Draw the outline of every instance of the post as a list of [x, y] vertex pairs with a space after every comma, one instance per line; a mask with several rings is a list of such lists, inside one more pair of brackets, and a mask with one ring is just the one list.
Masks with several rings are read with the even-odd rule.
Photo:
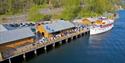
[[71, 40], [73, 40], [73, 37], [71, 37]]
[[11, 58], [9, 58], [9, 63], [11, 63]]
[[86, 34], [87, 36], [87, 31]]
[[0, 53], [0, 61], [2, 61], [3, 60], [2, 53], [1, 51]]
[[86, 36], [86, 32], [85, 31], [84, 36]]
[[55, 48], [55, 43], [52, 44], [53, 48]]
[[90, 34], [90, 30], [89, 29], [88, 34]]
[[77, 35], [75, 36], [76, 38], [77, 40]]
[[23, 59], [26, 60], [26, 57], [24, 52], [23, 57]]
[[61, 46], [62, 42], [62, 41], [60, 41], [59, 43]]
[[88, 36], [88, 31], [86, 33]]
[[35, 55], [37, 55], [37, 51], [35, 49], [34, 51]]
[[84, 36], [84, 33], [82, 33], [82, 36]]
[[45, 54], [47, 52], [47, 48], [48, 47], [44, 46]]
[[77, 38], [79, 38], [79, 35], [77, 35]]
[[66, 39], [66, 44], [68, 41], [68, 39]]
[[90, 34], [90, 29], [89, 31], [89, 36]]
[[82, 33], [80, 35], [82, 38]]

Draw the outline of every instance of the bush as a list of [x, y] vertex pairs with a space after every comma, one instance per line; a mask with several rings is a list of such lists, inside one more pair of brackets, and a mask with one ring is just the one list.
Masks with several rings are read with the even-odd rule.
[[94, 17], [102, 15], [101, 14], [88, 10], [84, 9], [80, 9], [82, 10], [80, 11], [78, 16], [81, 17]]
[[60, 16], [60, 20], [61, 18], [65, 20], [70, 20], [75, 19], [75, 16], [76, 18], [78, 14], [80, 9], [79, 7], [71, 7], [69, 8], [65, 8], [61, 15]]
[[38, 21], [48, 19], [50, 18], [48, 15], [40, 14], [39, 10], [45, 7], [46, 6], [38, 5], [40, 6], [36, 5], [34, 6], [33, 7], [29, 9], [28, 16], [28, 20], [31, 21], [35, 22]]

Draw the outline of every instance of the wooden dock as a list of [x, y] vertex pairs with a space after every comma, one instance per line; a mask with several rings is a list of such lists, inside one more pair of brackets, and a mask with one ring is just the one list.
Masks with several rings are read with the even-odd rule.
[[15, 57], [21, 56], [23, 60], [24, 59], [25, 60], [26, 59], [26, 55], [24, 54], [27, 54], [31, 52], [33, 52], [35, 56], [36, 54], [37, 56], [37, 50], [41, 48], [45, 49], [43, 50], [46, 51], [48, 46], [51, 45], [53, 47], [55, 47], [55, 44], [58, 43], [62, 44], [63, 40], [66, 42], [68, 42], [70, 38], [70, 40], [76, 39], [83, 36], [88, 35], [90, 35], [90, 30], [86, 29], [87, 30], [82, 30], [78, 32], [72, 33], [66, 36], [60, 37], [50, 41], [39, 43], [40, 42], [36, 42], [32, 44], [31, 44], [21, 47], [17, 48], [16, 50], [12, 52], [14, 54], [6, 58], [4, 58], [0, 61], [2, 62], [7, 61], [5, 62], [12, 63], [12, 61], [11, 60]]

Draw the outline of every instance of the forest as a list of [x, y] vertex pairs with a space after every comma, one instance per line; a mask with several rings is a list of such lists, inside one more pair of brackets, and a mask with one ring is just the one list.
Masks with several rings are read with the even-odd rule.
[[[28, 18], [26, 18], [30, 21], [48, 20], [51, 19], [60, 19], [71, 20], [77, 18], [86, 17], [95, 16], [99, 16], [103, 14], [104, 13], [113, 13], [117, 10], [117, 6], [119, 5], [124, 7], [125, 1], [123, 0], [0, 0], [0, 16], [3, 15], [10, 15], [23, 14], [27, 14], [28, 16]], [[61, 9], [60, 12], [49, 14], [44, 13], [40, 13], [41, 10], [47, 9], [51, 10], [58, 9], [56, 8]]]

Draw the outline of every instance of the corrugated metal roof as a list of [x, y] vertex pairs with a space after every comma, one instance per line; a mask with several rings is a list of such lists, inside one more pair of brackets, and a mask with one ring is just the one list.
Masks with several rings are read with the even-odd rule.
[[4, 26], [0, 24], [0, 32], [7, 31], [7, 30]]
[[34, 36], [34, 34], [29, 27], [27, 27], [25, 28], [17, 29], [8, 31], [0, 32], [0, 44], [8, 42], [17, 40], [29, 37]]
[[66, 29], [68, 29], [76, 26], [72, 23], [68, 21], [61, 20], [50, 24], [48, 24], [44, 25], [44, 28], [50, 33], [56, 32], [59, 31]]

